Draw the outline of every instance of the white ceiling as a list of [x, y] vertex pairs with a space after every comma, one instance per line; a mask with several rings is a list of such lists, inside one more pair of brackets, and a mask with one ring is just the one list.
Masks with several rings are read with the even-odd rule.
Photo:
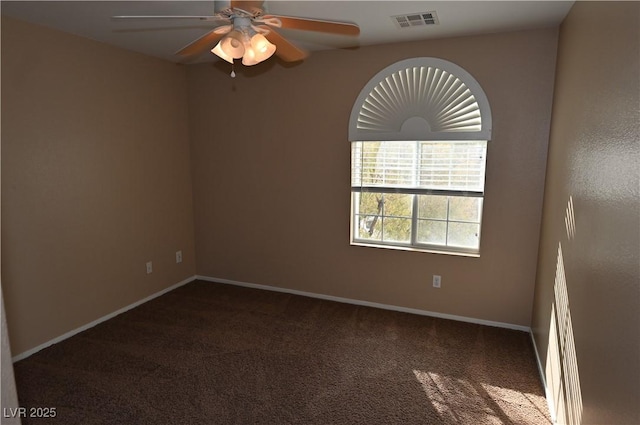
[[[499, 32], [555, 26], [563, 20], [574, 1], [361, 1], [311, 1], [284, 1], [266, 0], [263, 5], [267, 13], [330, 20], [353, 22], [360, 26], [361, 34], [356, 38], [293, 30], [280, 30], [282, 34], [298, 46], [312, 51], [343, 47], [360, 46], [405, 41]], [[31, 1], [3, 1], [0, 4], [2, 14], [29, 22], [43, 25], [174, 62], [182, 60], [173, 54], [214, 27], [211, 23], [189, 20], [117, 21], [110, 18], [115, 15], [209, 15], [228, 6], [228, 1]], [[435, 10], [440, 22], [436, 25], [399, 29], [390, 16]], [[198, 62], [218, 60], [213, 54], [207, 52], [194, 61]], [[43, 49], [47, 45], [43, 39]]]

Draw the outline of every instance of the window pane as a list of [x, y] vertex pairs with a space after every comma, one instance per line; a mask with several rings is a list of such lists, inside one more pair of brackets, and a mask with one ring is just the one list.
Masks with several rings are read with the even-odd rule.
[[480, 221], [480, 213], [482, 205], [482, 198], [470, 197], [459, 197], [450, 197], [449, 208], [449, 219], [456, 221], [465, 221], [479, 223]]
[[377, 181], [381, 172], [376, 165], [375, 159], [381, 145], [381, 142], [354, 142], [352, 145], [352, 185], [357, 186], [365, 184], [370, 185], [372, 181]]
[[427, 244], [446, 245], [446, 233], [447, 227], [446, 222], [442, 221], [426, 220], [419, 220], [417, 224], [418, 225], [417, 234], [417, 242]]
[[381, 177], [376, 183], [383, 184], [386, 186], [400, 186], [405, 187], [414, 185], [415, 167], [415, 158], [416, 146], [415, 142], [386, 142], [381, 146], [376, 159], [377, 168], [382, 170]]
[[444, 196], [419, 195], [418, 200], [418, 218], [445, 219], [447, 218], [447, 203], [448, 197]]
[[408, 187], [429, 189], [482, 191], [484, 187], [486, 148], [486, 141], [383, 141], [384, 142], [352, 142], [352, 186]]
[[417, 142], [352, 142], [352, 186], [361, 186], [414, 187], [416, 178], [416, 158]]
[[479, 248], [479, 232], [480, 228], [479, 224], [471, 223], [462, 223], [450, 222], [448, 228], [448, 245], [466, 248], [477, 249]]
[[383, 210], [384, 216], [408, 217], [409, 219], [412, 215], [412, 209], [413, 195], [407, 194], [384, 194], [383, 197], [384, 201]]
[[379, 193], [359, 193], [358, 213], [360, 214], [377, 215], [381, 213], [381, 205], [383, 198], [383, 194]]
[[380, 241], [382, 234], [382, 225], [380, 217], [371, 215], [358, 215], [356, 218], [357, 222], [357, 226], [354, 237], [357, 239], [362, 239], [374, 241]]
[[383, 217], [383, 240], [389, 242], [396, 242], [409, 243], [411, 239], [411, 219], [399, 218], [393, 218]]
[[375, 240], [380, 241], [382, 236], [381, 218], [383, 201], [383, 194], [379, 193], [354, 193], [354, 198], [356, 218], [356, 226], [354, 236], [357, 239]]
[[486, 148], [486, 141], [478, 141], [468, 142], [457, 141], [453, 142], [420, 142], [419, 169], [419, 187], [450, 190], [469, 190], [482, 191], [484, 187]]

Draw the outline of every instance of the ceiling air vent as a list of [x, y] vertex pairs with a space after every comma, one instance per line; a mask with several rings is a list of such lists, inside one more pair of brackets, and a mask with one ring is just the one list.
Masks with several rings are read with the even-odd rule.
[[391, 16], [392, 19], [396, 24], [399, 28], [406, 28], [423, 26], [428, 25], [435, 25], [439, 23], [438, 18], [435, 11], [429, 12], [424, 12], [401, 15]]

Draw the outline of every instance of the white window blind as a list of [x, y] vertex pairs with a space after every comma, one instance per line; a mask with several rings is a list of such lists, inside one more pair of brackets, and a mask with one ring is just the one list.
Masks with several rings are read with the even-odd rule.
[[359, 191], [405, 189], [415, 193], [444, 192], [474, 192], [480, 194], [484, 191], [484, 184], [486, 157], [486, 141], [381, 141], [379, 142], [352, 142], [352, 189]]

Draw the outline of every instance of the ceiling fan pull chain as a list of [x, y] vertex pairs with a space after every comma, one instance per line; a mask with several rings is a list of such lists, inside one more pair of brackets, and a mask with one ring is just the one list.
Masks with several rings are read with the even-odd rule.
[[230, 64], [232, 65], [232, 70], [230, 74], [231, 78], [235, 78], [236, 76], [236, 74], [234, 68], [234, 63]]

